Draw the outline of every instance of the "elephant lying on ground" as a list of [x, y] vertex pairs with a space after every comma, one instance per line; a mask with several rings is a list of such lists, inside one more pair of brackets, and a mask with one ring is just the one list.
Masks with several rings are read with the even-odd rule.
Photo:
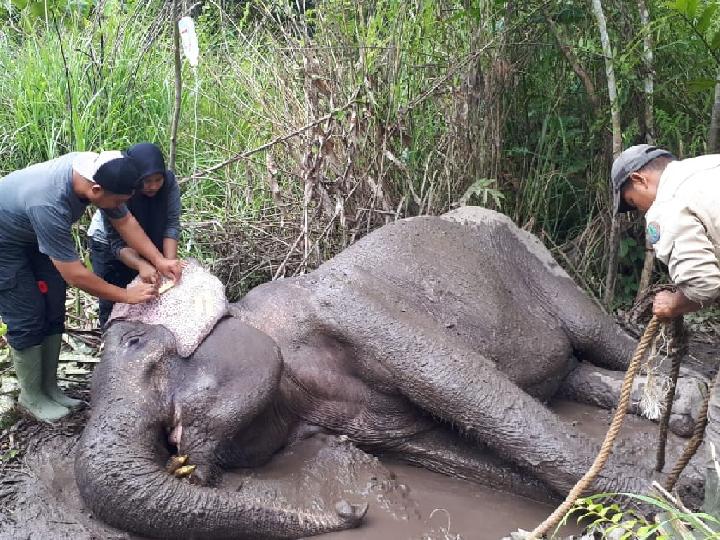
[[[106, 332], [104, 354], [93, 380], [93, 413], [81, 440], [76, 460], [76, 480], [87, 505], [106, 522], [148, 536], [207, 538], [298, 537], [359, 525], [365, 510], [345, 502], [309, 513], [281, 507], [274, 502], [214, 488], [223, 469], [258, 466], [291, 441], [318, 430], [344, 435], [369, 452], [391, 454], [424, 467], [538, 499], [562, 497], [588, 468], [599, 448], [541, 404], [553, 396], [579, 359], [610, 370], [624, 370], [636, 344], [578, 288], [535, 237], [517, 228], [508, 218], [488, 210], [467, 207], [442, 217], [415, 217], [380, 228], [307, 276], [276, 281], [255, 288], [235, 305], [187, 360], [177, 355], [175, 336], [163, 326], [116, 319]], [[637, 464], [635, 456], [616, 451], [593, 487], [598, 491], [644, 491], [653, 474]], [[164, 463], [174, 453], [188, 456], [195, 469], [189, 481], [166, 473]]]

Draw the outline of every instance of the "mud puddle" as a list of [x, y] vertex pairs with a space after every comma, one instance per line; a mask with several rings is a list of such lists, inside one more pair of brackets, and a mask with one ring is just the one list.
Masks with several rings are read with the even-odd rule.
[[[546, 505], [391, 461], [379, 460], [358, 450], [340, 437], [315, 437], [285, 451], [264, 468], [225, 474], [222, 487], [256, 493], [262, 498], [280, 498], [286, 505], [309, 511], [331, 508], [341, 498], [353, 503], [368, 502], [369, 510], [364, 526], [358, 529], [323, 535], [329, 540], [394, 539], [435, 539], [496, 540], [519, 528], [532, 529], [554, 509]], [[16, 478], [13, 495], [0, 498], [0, 539], [133, 539], [140, 538], [109, 527], [95, 519], [81, 502], [73, 473], [73, 458], [77, 435], [59, 432], [48, 434], [30, 446], [25, 459], [23, 472]], [[609, 412], [589, 406], [562, 402], [553, 407], [559, 414], [599, 440], [606, 434]], [[627, 416], [622, 437], [636, 447], [654, 448], [657, 430], [656, 425], [636, 417]], [[672, 463], [683, 441], [671, 436], [668, 462]], [[563, 537], [579, 531], [571, 529], [561, 531]], [[622, 452], [633, 452], [623, 446]]]

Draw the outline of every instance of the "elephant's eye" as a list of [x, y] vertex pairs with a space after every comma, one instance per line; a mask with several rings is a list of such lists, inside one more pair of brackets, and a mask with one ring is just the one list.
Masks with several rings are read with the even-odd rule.
[[122, 342], [128, 347], [138, 345], [141, 341], [142, 334], [138, 333], [137, 330], [129, 332], [122, 336]]

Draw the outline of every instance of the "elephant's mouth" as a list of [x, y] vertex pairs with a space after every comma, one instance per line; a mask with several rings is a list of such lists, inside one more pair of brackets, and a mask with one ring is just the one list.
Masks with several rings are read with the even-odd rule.
[[166, 464], [166, 471], [176, 477], [192, 479], [193, 474], [197, 466], [189, 463], [189, 455], [181, 453], [181, 444], [183, 428], [181, 421], [181, 411], [179, 407], [175, 407], [172, 423], [167, 430], [167, 445], [171, 455]]
[[174, 447], [179, 448], [181, 440], [182, 434], [182, 423], [177, 424], [172, 426], [168, 435], [168, 443]]

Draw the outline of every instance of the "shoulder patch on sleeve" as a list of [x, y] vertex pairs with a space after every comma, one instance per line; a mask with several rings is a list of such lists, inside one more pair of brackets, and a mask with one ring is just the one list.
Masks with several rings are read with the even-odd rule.
[[646, 231], [647, 237], [650, 244], [656, 244], [660, 239], [660, 226], [658, 222], [655, 221], [648, 223]]

